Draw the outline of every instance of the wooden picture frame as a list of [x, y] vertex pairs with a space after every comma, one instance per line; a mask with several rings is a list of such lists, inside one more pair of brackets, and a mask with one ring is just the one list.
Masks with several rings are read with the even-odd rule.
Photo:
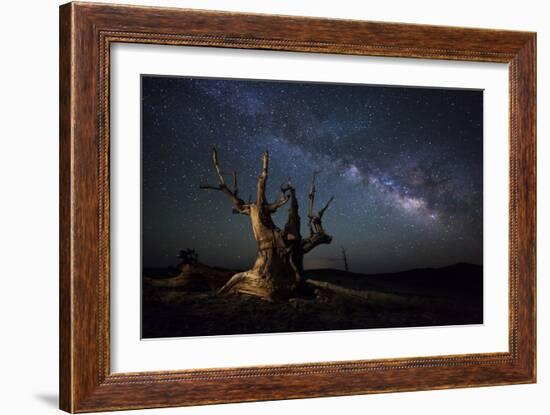
[[[79, 3], [70, 3], [60, 7], [60, 408], [69, 412], [83, 412], [328, 396], [527, 383], [536, 381], [536, 322], [535, 318], [536, 226], [536, 33], [403, 24], [246, 14], [162, 8]], [[509, 67], [510, 143], [509, 236], [509, 352], [394, 359], [293, 364], [273, 366], [135, 373], [110, 373], [109, 300], [109, 79], [110, 45], [117, 42], [291, 51], [340, 54], [507, 63]]]

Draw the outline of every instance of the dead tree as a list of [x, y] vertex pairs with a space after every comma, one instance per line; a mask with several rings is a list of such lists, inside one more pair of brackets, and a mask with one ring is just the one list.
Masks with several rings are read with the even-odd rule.
[[196, 264], [198, 261], [198, 255], [194, 249], [187, 248], [186, 250], [180, 250], [178, 255], [177, 258], [181, 259], [181, 261], [180, 265], [185, 264]]
[[[258, 253], [256, 261], [250, 270], [236, 274], [220, 289], [219, 293], [238, 292], [258, 296], [265, 299], [288, 298], [294, 295], [303, 281], [303, 259], [305, 255], [319, 245], [331, 243], [332, 237], [323, 230], [322, 218], [333, 199], [332, 197], [321, 210], [314, 212], [314, 206], [316, 187], [314, 174], [309, 194], [308, 217], [309, 236], [305, 238], [301, 236], [299, 209], [295, 191], [290, 179], [280, 187], [280, 197], [274, 202], [267, 201], [266, 190], [268, 177], [269, 157], [267, 150], [261, 155], [261, 172], [257, 180], [256, 199], [246, 202], [239, 196], [238, 187], [237, 172], [232, 172], [232, 189], [227, 184], [220, 165], [216, 148], [212, 148], [213, 163], [218, 179], [218, 185], [204, 185], [199, 187], [223, 192], [233, 204], [233, 212], [250, 217], [253, 234], [258, 246]], [[272, 214], [289, 202], [288, 218], [282, 230], [272, 221]]]
[[342, 259], [344, 267], [344, 270], [347, 272], [349, 272], [349, 267], [347, 258], [347, 254], [345, 249], [346, 248], [342, 247]]

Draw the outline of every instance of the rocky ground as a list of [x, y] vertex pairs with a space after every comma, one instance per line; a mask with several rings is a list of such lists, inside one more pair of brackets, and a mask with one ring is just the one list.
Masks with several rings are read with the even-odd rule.
[[199, 264], [182, 267], [178, 275], [150, 270], [143, 272], [142, 335], [146, 338], [311, 331], [401, 327], [472, 324], [483, 323], [483, 273], [481, 267], [468, 264], [457, 264], [447, 268], [415, 270], [393, 274], [365, 275], [335, 270], [321, 270], [309, 271], [307, 277], [311, 282], [308, 289], [298, 298], [282, 301], [267, 302], [256, 298], [243, 295], [217, 296], [216, 290], [234, 271], [212, 268]]

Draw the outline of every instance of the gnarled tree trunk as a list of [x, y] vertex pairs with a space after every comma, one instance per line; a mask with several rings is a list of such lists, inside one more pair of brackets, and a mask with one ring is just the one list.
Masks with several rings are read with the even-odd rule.
[[[317, 213], [313, 212], [315, 193], [315, 174], [309, 194], [308, 215], [308, 222], [310, 233], [309, 238], [302, 238], [300, 231], [300, 220], [295, 190], [289, 181], [281, 187], [281, 194], [277, 201], [269, 203], [266, 197], [266, 188], [268, 176], [269, 155], [267, 151], [262, 154], [262, 170], [257, 183], [256, 200], [246, 203], [238, 196], [237, 173], [232, 173], [233, 181], [233, 189], [229, 188], [225, 182], [224, 175], [221, 170], [216, 149], [212, 148], [212, 156], [219, 182], [217, 186], [201, 186], [201, 188], [223, 191], [234, 204], [233, 212], [245, 215], [250, 218], [253, 233], [258, 245], [258, 255], [253, 267], [249, 270], [236, 274], [220, 289], [219, 293], [237, 292], [257, 296], [268, 300], [292, 297], [302, 283], [304, 255], [320, 244], [331, 243], [332, 237], [324, 232], [322, 225], [322, 217], [333, 198]], [[272, 214], [290, 201], [290, 205], [287, 221], [283, 229], [277, 228], [272, 219]]]

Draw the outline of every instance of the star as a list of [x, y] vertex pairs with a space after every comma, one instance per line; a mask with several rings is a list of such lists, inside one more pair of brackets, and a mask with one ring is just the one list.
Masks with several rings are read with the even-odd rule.
[[[260, 169], [260, 155], [268, 147], [270, 154], [268, 192], [271, 199], [278, 198], [280, 185], [290, 177], [298, 195], [302, 225], [306, 229], [307, 197], [312, 176], [317, 171], [317, 198], [321, 203], [334, 195], [334, 201], [324, 218], [324, 225], [335, 241], [307, 255], [305, 263], [331, 267], [330, 258], [339, 257], [340, 248], [344, 246], [355, 271], [364, 273], [387, 272], [417, 267], [444, 266], [459, 261], [483, 264], [483, 92], [478, 90], [227, 79], [142, 76], [142, 249], [144, 266], [169, 266], [181, 247], [193, 247], [207, 264], [242, 270], [252, 264], [257, 253], [257, 245], [246, 217], [232, 216], [230, 203], [222, 193], [199, 190], [199, 185], [216, 181], [211, 156], [211, 145], [217, 146], [223, 170], [229, 180], [233, 171], [238, 173], [240, 195], [244, 199], [253, 198]], [[279, 226], [284, 226], [285, 213], [283, 208], [274, 218]]]

